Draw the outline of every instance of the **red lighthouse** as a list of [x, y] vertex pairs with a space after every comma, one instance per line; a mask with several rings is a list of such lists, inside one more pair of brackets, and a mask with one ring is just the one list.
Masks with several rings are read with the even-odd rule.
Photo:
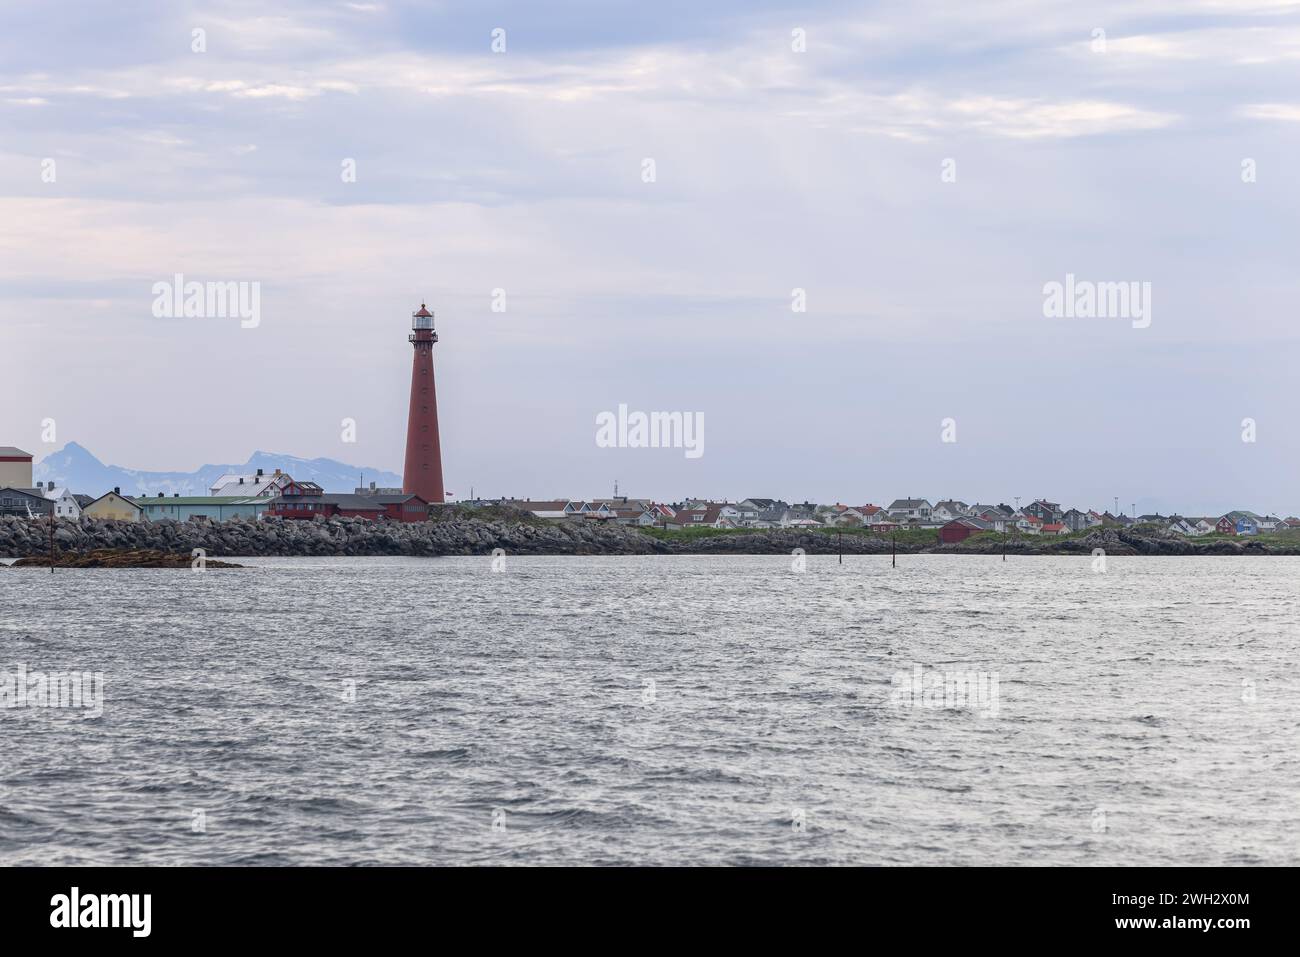
[[445, 499], [441, 460], [433, 361], [433, 345], [439, 340], [434, 328], [434, 315], [422, 304], [420, 310], [412, 314], [412, 332], [408, 338], [414, 349], [403, 484], [403, 492], [416, 494], [428, 503], [443, 503]]

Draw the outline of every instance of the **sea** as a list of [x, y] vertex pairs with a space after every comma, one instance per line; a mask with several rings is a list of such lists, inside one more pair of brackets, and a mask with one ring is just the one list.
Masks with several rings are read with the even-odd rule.
[[0, 569], [0, 864], [335, 865], [1291, 865], [1300, 864], [1300, 558], [956, 556], [738, 556], [518, 557], [239, 559], [244, 569], [134, 570]]

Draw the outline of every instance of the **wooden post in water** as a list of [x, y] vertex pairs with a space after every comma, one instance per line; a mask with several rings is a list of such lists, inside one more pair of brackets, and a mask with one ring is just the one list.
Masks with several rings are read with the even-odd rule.
[[843, 563], [842, 535], [842, 530], [838, 532], [839, 560], [839, 564]]
[[55, 552], [54, 505], [52, 502], [49, 517], [49, 550], [51, 565], [51, 573], [54, 574], [55, 560]]
[[896, 532], [891, 532], [891, 567], [896, 567]]

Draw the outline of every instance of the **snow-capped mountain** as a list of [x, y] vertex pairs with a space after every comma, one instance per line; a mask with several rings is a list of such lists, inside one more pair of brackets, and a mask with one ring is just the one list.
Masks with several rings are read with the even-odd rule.
[[208, 495], [211, 484], [222, 475], [230, 472], [251, 474], [261, 467], [269, 476], [277, 467], [297, 479], [317, 482], [328, 492], [352, 492], [364, 480], [366, 484], [372, 481], [383, 487], [401, 487], [401, 477], [393, 472], [367, 467], [357, 467], [326, 458], [306, 459], [285, 454], [257, 451], [244, 463], [205, 465], [192, 472], [162, 472], [138, 470], [104, 464], [77, 442], [70, 442], [61, 449], [49, 455], [34, 466], [33, 475], [38, 484], [52, 481], [77, 493], [98, 496], [118, 486], [125, 495], [155, 495], [159, 493], [189, 495]]

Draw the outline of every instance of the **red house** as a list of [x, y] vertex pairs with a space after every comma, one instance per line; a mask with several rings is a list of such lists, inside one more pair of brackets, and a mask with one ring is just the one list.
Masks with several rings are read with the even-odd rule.
[[418, 495], [405, 493], [366, 495], [317, 493], [319, 494], [283, 495], [275, 498], [267, 508], [265, 515], [293, 519], [311, 519], [318, 515], [329, 517], [357, 517], [371, 520], [386, 519], [405, 522], [425, 521], [428, 517], [428, 504]]
[[1236, 525], [1234, 521], [1227, 516], [1222, 516], [1216, 524], [1216, 531], [1221, 534], [1236, 535]]
[[987, 531], [992, 528], [992, 524], [982, 520], [963, 517], [950, 521], [939, 528], [939, 541], [944, 544], [951, 544], [961, 542], [972, 535], [982, 531]]

